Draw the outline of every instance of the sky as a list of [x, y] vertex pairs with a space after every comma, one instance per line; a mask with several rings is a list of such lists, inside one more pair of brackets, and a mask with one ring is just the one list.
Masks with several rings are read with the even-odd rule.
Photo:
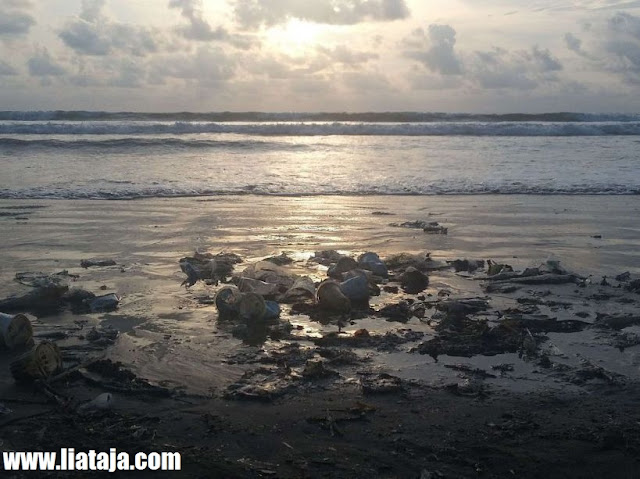
[[0, 0], [0, 110], [215, 111], [376, 111], [523, 112], [575, 111], [590, 112], [640, 112], [640, 1], [619, 0], [134, 0]]

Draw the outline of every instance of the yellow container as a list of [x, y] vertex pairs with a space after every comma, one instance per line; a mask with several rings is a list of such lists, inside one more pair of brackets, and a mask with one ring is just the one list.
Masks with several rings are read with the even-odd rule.
[[21, 355], [10, 364], [10, 368], [12, 375], [16, 381], [31, 381], [39, 379], [46, 379], [62, 369], [62, 356], [60, 350], [54, 343], [47, 341], [43, 341], [35, 347]]

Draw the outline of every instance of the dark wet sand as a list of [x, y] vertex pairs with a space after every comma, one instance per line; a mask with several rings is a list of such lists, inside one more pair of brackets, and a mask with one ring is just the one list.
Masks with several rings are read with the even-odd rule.
[[[216, 308], [197, 299], [214, 293], [216, 288], [199, 284], [185, 291], [177, 260], [195, 250], [236, 252], [248, 263], [268, 255], [290, 252], [301, 269], [311, 251], [333, 248], [354, 254], [370, 249], [384, 255], [399, 252], [430, 252], [437, 261], [464, 257], [507, 262], [519, 270], [555, 256], [569, 270], [598, 279], [627, 271], [640, 274], [639, 197], [375, 197], [279, 198], [245, 196], [239, 197], [117, 201], [1, 201], [0, 234], [3, 261], [0, 270], [0, 297], [25, 290], [12, 280], [17, 271], [69, 271], [80, 275], [77, 284], [93, 291], [117, 292], [124, 298], [116, 313], [87, 315], [88, 325], [114, 325], [122, 334], [105, 353], [153, 384], [186, 392], [179, 398], [161, 398], [149, 391], [140, 395], [118, 394], [113, 412], [85, 419], [56, 406], [25, 404], [20, 400], [46, 402], [40, 394], [13, 384], [6, 367], [11, 355], [3, 354], [0, 378], [0, 401], [15, 412], [0, 419], [1, 448], [52, 450], [82, 444], [96, 448], [173, 449], [185, 452], [186, 477], [581, 477], [638, 477], [640, 437], [640, 414], [636, 408], [640, 360], [637, 346], [620, 351], [598, 332], [585, 331], [571, 335], [553, 334], [545, 344], [554, 361], [574, 367], [583, 357], [625, 377], [624, 385], [604, 383], [578, 385], [539, 371], [535, 363], [519, 360], [517, 354], [472, 358], [441, 357], [439, 361], [410, 352], [411, 343], [391, 351], [358, 351], [372, 360], [340, 370], [340, 378], [308, 382], [266, 404], [222, 399], [226, 387], [256, 365], [235, 359], [239, 351], [251, 355], [257, 349], [244, 346], [216, 321]], [[469, 376], [445, 367], [462, 363], [487, 370], [502, 363], [515, 363], [515, 373], [486, 379], [482, 392], [455, 389]], [[384, 395], [363, 393], [357, 383], [364, 373], [388, 372], [403, 379], [403, 390]], [[432, 272], [430, 293], [446, 288], [459, 297], [482, 294], [477, 283], [448, 272]], [[636, 304], [588, 303], [566, 287], [557, 293], [574, 304], [573, 310], [555, 312], [559, 319], [569, 318], [580, 304], [593, 318], [596, 312], [637, 310]], [[363, 327], [381, 333], [407, 328], [431, 334], [430, 328], [412, 320], [407, 325], [364, 319], [346, 327], [347, 334]], [[70, 329], [78, 317], [68, 312], [36, 320], [36, 333]], [[446, 236], [393, 227], [388, 224], [420, 219], [438, 221], [450, 229]], [[89, 399], [103, 391], [76, 379], [57, 386], [75, 401]], [[284, 313], [305, 335], [322, 335], [337, 329]], [[113, 258], [119, 266], [86, 270], [79, 267], [81, 258]], [[292, 341], [268, 341], [260, 350], [275, 350]], [[48, 415], [20, 421], [22, 416], [45, 411]], [[384, 296], [371, 302], [374, 307], [394, 298]], [[73, 337], [59, 342], [63, 346], [77, 344]], [[300, 270], [321, 278], [322, 270]]]

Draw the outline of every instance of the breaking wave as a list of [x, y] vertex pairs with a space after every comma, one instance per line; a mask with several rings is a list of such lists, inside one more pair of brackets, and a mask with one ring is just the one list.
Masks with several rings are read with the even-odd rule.
[[170, 122], [144, 121], [0, 121], [0, 135], [165, 135], [208, 134], [237, 134], [259, 136], [318, 136], [341, 135], [364, 136], [585, 136], [640, 135], [640, 119], [624, 121], [466, 121], [378, 122], [356, 122], [352, 121], [312, 122], [226, 122], [176, 121]]
[[181, 148], [187, 149], [210, 148], [260, 149], [264, 150], [279, 149], [295, 150], [304, 149], [304, 145], [264, 141], [257, 141], [244, 139], [236, 141], [172, 138], [140, 138], [132, 137], [100, 140], [96, 139], [39, 139], [8, 138], [0, 138], [0, 147], [7, 147], [26, 148], [30, 147], [39, 148], [71, 149], [78, 148], [123, 149], [136, 147]]
[[123, 185], [123, 187], [110, 189], [104, 188], [89, 189], [35, 188], [18, 190], [0, 189], [0, 199], [55, 199], [130, 200], [146, 198], [158, 198], [203, 197], [241, 195], [276, 196], [372, 196], [376, 195], [387, 196], [480, 195], [517, 195], [524, 194], [547, 195], [640, 195], [640, 188], [617, 184], [593, 186], [581, 185], [569, 185], [561, 186], [509, 184], [495, 185], [470, 185], [463, 188], [454, 186], [439, 185], [426, 185], [414, 188], [364, 187], [350, 189], [306, 188], [297, 189], [293, 188], [253, 185], [223, 189], [202, 188], [134, 187], [129, 181], [107, 183]]
[[268, 113], [262, 112], [210, 112], [206, 113], [188, 112], [149, 113], [137, 112], [72, 111], [0, 111], [0, 121], [153, 121], [176, 122], [291, 122], [313, 121], [330, 122], [453, 122], [459, 121], [474, 122], [588, 122], [640, 122], [640, 114], [601, 114], [564, 112], [533, 114], [516, 113], [504, 114], [481, 114], [426, 112], [365, 112], [357, 113], [335, 112], [331, 113], [313, 112], [296, 113], [292, 112]]

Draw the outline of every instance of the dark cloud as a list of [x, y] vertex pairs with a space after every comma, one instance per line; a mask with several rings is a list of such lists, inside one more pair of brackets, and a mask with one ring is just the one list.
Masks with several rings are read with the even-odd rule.
[[390, 21], [407, 18], [410, 14], [409, 10], [404, 0], [316, 0], [312, 1], [304, 0], [236, 0], [234, 10], [237, 23], [246, 28], [256, 29], [264, 26], [268, 27], [286, 22], [291, 19], [297, 19], [317, 23], [340, 25], [350, 25], [368, 21]]
[[16, 69], [14, 68], [9, 64], [4, 61], [0, 60], [0, 76], [10, 76], [17, 75], [18, 73]]
[[456, 32], [450, 25], [443, 25], [431, 24], [426, 34], [423, 29], [417, 29], [404, 41], [404, 45], [411, 48], [405, 51], [405, 56], [417, 60], [430, 70], [443, 75], [459, 75], [463, 72], [462, 64], [454, 49], [456, 42]]
[[32, 5], [30, 1], [18, 0], [0, 0], [0, 37], [8, 38], [27, 34], [31, 28], [36, 22], [34, 18], [29, 11]]
[[[541, 50], [538, 46], [534, 46], [531, 51], [530, 55], [534, 64], [536, 65], [539, 71], [543, 73], [554, 72], [562, 70], [563, 66], [558, 59], [554, 57], [548, 49]], [[525, 58], [528, 58], [529, 53], [525, 53]]]
[[31, 76], [44, 77], [65, 75], [65, 69], [57, 64], [51, 57], [47, 49], [46, 48], [39, 51], [27, 61], [28, 70]]
[[59, 36], [65, 44], [77, 53], [82, 55], [105, 56], [116, 50], [122, 51], [137, 56], [144, 56], [157, 50], [156, 34], [152, 31], [143, 27], [128, 24], [113, 22], [103, 16], [101, 11], [105, 3], [105, 0], [83, 0], [80, 15], [66, 24], [63, 30], [59, 32]]
[[583, 55], [584, 53], [582, 50], [582, 41], [573, 34], [569, 32], [564, 35], [565, 43], [568, 49], [578, 54]]

